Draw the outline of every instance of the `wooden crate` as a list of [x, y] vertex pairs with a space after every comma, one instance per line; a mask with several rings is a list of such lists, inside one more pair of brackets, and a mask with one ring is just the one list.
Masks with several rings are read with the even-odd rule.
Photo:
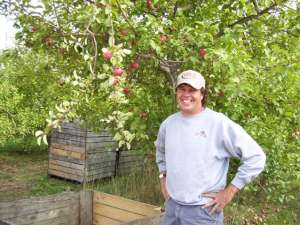
[[131, 151], [127, 151], [119, 151], [117, 158], [118, 157], [117, 163], [118, 161], [117, 167], [116, 175], [121, 176], [127, 175], [129, 174], [135, 170], [140, 170], [143, 168], [144, 160], [144, 154], [142, 154], [141, 152]]
[[78, 123], [63, 123], [61, 127], [61, 131], [56, 130], [52, 133], [51, 138], [49, 152], [49, 165], [48, 174], [80, 182], [87, 182], [95, 179], [99, 179], [115, 175], [116, 159], [116, 142], [113, 140], [111, 135], [106, 132], [104, 132], [97, 134], [87, 129], [83, 128], [82, 129]]
[[[148, 220], [153, 221], [149, 217], [161, 215], [160, 208], [155, 206], [117, 196], [95, 191], [82, 191], [78, 192], [65, 192], [49, 196], [31, 198], [7, 202], [0, 202], [0, 224], [19, 225], [102, 225], [118, 225], [139, 219], [142, 219], [144, 225], [146, 225]], [[160, 225], [161, 223], [156, 224]]]
[[117, 196], [104, 193], [100, 192], [94, 192], [93, 197], [93, 225], [118, 225], [132, 221], [161, 214], [159, 208], [155, 206], [135, 201]]
[[92, 213], [91, 215], [92, 207], [92, 192], [66, 192], [58, 194], [44, 197], [38, 197], [26, 199], [19, 200], [10, 202], [0, 202], [0, 220], [4, 221], [9, 224], [23, 225], [27, 224], [34, 225], [42, 224], [40, 225], [56, 225], [60, 224], [73, 225], [87, 225], [92, 223]]
[[48, 173], [51, 175], [80, 182], [87, 182], [98, 179], [115, 176], [116, 175], [128, 175], [134, 168], [143, 166], [143, 159], [142, 155], [133, 151], [116, 151], [117, 147], [117, 143], [113, 139], [112, 135], [107, 132], [95, 133], [85, 128], [81, 128], [79, 124], [73, 123], [63, 123], [61, 127], [61, 131], [56, 130], [52, 133], [49, 150], [49, 162]]

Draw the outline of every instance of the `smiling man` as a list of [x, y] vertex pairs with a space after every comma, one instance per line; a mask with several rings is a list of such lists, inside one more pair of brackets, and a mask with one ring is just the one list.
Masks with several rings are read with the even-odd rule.
[[[222, 210], [233, 198], [236, 193], [248, 183], [258, 176], [264, 167], [266, 158], [264, 153], [258, 144], [246, 133], [244, 129], [223, 114], [214, 111], [206, 107], [207, 99], [207, 91], [205, 87], [205, 80], [201, 74], [195, 71], [189, 70], [181, 73], [177, 78], [176, 91], [176, 98], [180, 111], [170, 116], [161, 124], [155, 144], [156, 146], [156, 160], [160, 173], [159, 177], [160, 179], [161, 191], [166, 201], [165, 205], [166, 211], [163, 225], [223, 225], [223, 215]], [[234, 178], [228, 185], [226, 180], [229, 164], [229, 159], [232, 157], [239, 158], [242, 162]]]

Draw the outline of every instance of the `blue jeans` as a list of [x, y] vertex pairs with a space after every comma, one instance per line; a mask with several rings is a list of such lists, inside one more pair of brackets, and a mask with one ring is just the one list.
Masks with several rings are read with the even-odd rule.
[[223, 212], [216, 212], [211, 215], [209, 214], [208, 209], [205, 209], [198, 205], [181, 205], [174, 201], [174, 200], [170, 198], [166, 201], [165, 206], [165, 208], [164, 225], [223, 225]]

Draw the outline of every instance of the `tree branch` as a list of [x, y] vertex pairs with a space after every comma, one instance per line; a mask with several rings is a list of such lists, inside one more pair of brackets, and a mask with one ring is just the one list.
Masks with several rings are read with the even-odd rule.
[[[278, 5], [275, 3], [270, 6], [260, 11], [259, 13], [250, 15], [245, 17], [241, 18], [235, 22], [227, 26], [229, 28], [233, 28], [235, 25], [242, 24], [246, 23], [250, 21], [258, 18], [263, 15], [267, 13], [269, 13], [269, 11], [273, 9]], [[224, 35], [224, 31], [223, 29], [215, 36], [219, 37], [223, 35]]]

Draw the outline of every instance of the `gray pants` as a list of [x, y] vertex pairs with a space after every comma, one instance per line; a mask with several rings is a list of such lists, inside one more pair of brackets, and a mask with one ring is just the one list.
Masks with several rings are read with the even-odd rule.
[[166, 209], [164, 220], [164, 225], [223, 225], [223, 212], [218, 212], [211, 215], [209, 214], [208, 209], [205, 209], [198, 205], [193, 206], [189, 205], [181, 205], [174, 201], [173, 199], [169, 198], [165, 204], [165, 211]]

